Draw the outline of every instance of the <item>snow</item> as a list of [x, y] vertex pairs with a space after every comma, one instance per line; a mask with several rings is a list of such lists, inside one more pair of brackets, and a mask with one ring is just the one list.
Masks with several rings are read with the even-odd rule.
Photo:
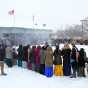
[[[71, 78], [63, 76], [62, 77], [56, 76], [50, 77], [52, 78], [47, 78], [46, 76], [40, 75], [40, 74], [30, 70], [23, 68], [21, 68], [17, 66], [15, 66], [11, 68], [8, 68], [5, 64], [5, 71], [7, 74], [7, 76], [1, 76], [0, 74], [0, 88], [88, 88], [88, 74], [86, 78], [81, 77], [81, 78], [79, 77], [75, 78]], [[79, 45], [77, 46], [80, 50], [80, 48], [84, 48], [86, 51], [88, 56], [88, 46], [82, 45], [84, 46]], [[63, 48], [63, 45], [62, 46]]]
[[33, 72], [33, 71], [22, 68], [20, 68], [16, 66], [15, 66], [11, 68], [5, 67], [5, 70], [8, 75], [6, 76], [0, 76], [0, 88], [88, 88], [88, 77], [84, 78], [75, 78], [77, 79], [73, 78], [66, 77], [64, 76], [60, 77], [54, 76], [50, 78], [48, 78], [45, 76], [38, 74], [40, 73]]

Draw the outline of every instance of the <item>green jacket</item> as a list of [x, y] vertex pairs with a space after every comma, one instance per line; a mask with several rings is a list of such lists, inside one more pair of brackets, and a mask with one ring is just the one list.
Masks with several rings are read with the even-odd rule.
[[45, 50], [41, 49], [40, 52], [40, 64], [45, 64]]

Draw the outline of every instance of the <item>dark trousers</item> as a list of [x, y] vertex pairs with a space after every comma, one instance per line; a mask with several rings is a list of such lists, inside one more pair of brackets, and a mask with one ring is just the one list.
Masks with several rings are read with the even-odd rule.
[[72, 76], [75, 77], [76, 77], [76, 73], [78, 70], [77, 62], [73, 62], [71, 63], [72, 71]]
[[70, 76], [71, 74], [71, 67], [70, 63], [66, 64], [63, 64], [63, 72], [64, 76]]
[[12, 61], [12, 59], [8, 58], [6, 58], [5, 60], [5, 64], [6, 63], [8, 67], [12, 67], [13, 66]]
[[40, 71], [40, 65], [39, 64], [35, 64], [35, 71], [38, 72]]
[[81, 66], [79, 66], [78, 69], [78, 76], [81, 77], [85, 77], [85, 69], [84, 71], [85, 67]]
[[20, 57], [18, 60], [18, 66], [21, 67], [22, 67], [22, 59]]
[[45, 68], [45, 64], [40, 64], [40, 74], [43, 74], [44, 76]]

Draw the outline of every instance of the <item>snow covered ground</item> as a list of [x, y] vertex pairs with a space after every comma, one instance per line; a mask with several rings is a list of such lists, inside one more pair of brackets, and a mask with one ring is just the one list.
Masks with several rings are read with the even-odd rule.
[[75, 78], [77, 79], [73, 78], [65, 77], [64, 76], [62, 77], [58, 77], [54, 76], [50, 78], [48, 78], [45, 76], [41, 75], [38, 73], [22, 68], [20, 68], [16, 66], [12, 68], [5, 67], [5, 70], [8, 75], [6, 76], [0, 76], [0, 88], [88, 88], [88, 77], [84, 78], [83, 77], [81, 78]]
[[19, 68], [16, 66], [12, 68], [8, 68], [6, 67], [5, 71], [6, 71], [8, 75], [6, 76], [0, 76], [0, 88], [88, 88], [88, 77], [84, 78], [78, 78], [74, 79], [76, 78], [62, 77], [58, 77], [54, 76], [50, 78], [44, 77], [46, 76], [41, 75], [38, 73], [22, 68]]
[[[5, 72], [9, 75], [5, 76], [1, 76], [0, 74], [0, 88], [88, 88], [88, 74], [86, 78], [71, 78], [63, 76], [62, 77], [58, 77], [54, 76], [50, 78], [44, 77], [46, 76], [41, 75], [38, 73], [22, 68], [20, 68], [16, 66], [12, 68], [7, 68], [9, 67], [5, 66]], [[80, 48], [78, 49], [83, 48], [86, 50], [87, 54], [88, 57], [88, 46], [84, 46], [86, 45], [82, 46], [80, 45], [76, 47]], [[59, 46], [62, 47], [63, 47], [63, 45]]]

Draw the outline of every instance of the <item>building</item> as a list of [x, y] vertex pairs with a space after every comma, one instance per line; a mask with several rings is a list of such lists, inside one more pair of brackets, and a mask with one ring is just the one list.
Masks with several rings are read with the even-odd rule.
[[38, 44], [39, 43], [50, 42], [50, 36], [52, 32], [52, 30], [47, 30], [49, 29], [45, 30], [47, 29], [36, 29], [28, 28], [14, 27], [0, 27], [0, 42], [2, 42], [2, 41], [6, 44], [16, 45], [21, 44], [36, 44], [34, 43]]

